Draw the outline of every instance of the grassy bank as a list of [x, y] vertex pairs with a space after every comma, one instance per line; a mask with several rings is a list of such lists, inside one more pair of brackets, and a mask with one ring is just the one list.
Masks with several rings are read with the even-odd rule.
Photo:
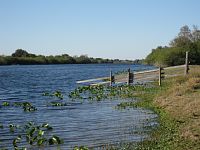
[[137, 107], [142, 107], [154, 110], [159, 116], [159, 122], [160, 126], [155, 130], [151, 134], [150, 140], [143, 141], [136, 146], [131, 144], [126, 146], [125, 149], [152, 149], [187, 150], [193, 150], [200, 149], [200, 87], [200, 66], [193, 66], [190, 71], [189, 75], [186, 77], [177, 77], [164, 80], [162, 87], [159, 87], [156, 85], [152, 87], [147, 87], [142, 89], [138, 89], [135, 96], [142, 100], [135, 103], [122, 103], [119, 105], [124, 107], [128, 106]]

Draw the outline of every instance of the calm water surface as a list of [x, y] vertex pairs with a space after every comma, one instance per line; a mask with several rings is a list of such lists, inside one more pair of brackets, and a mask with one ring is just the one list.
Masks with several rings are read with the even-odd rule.
[[[155, 122], [156, 115], [150, 111], [137, 108], [118, 110], [114, 108], [121, 100], [107, 100], [99, 102], [92, 102], [84, 101], [83, 103], [71, 101], [68, 97], [69, 92], [73, 90], [77, 86], [75, 82], [79, 80], [100, 77], [109, 76], [110, 70], [117, 71], [125, 70], [130, 67], [133, 70], [140, 70], [151, 69], [151, 66], [135, 65], [96, 64], [95, 64], [91, 64], [87, 65], [44, 65], [22, 66], [0, 66], [0, 105], [3, 101], [16, 102], [29, 101], [35, 106], [36, 106], [38, 110], [34, 112], [24, 112], [21, 108], [5, 107], [0, 107], [0, 124], [7, 125], [13, 123], [22, 125], [29, 121], [33, 121], [39, 124], [47, 122], [54, 128], [53, 133], [63, 138], [65, 143], [59, 147], [62, 149], [70, 149], [77, 145], [87, 145], [91, 147], [97, 147], [107, 143], [112, 144], [116, 144], [121, 142], [136, 141], [140, 141], [146, 137], [145, 127]], [[62, 107], [53, 107], [48, 105], [52, 98], [42, 96], [42, 93], [46, 91], [53, 92], [59, 89], [64, 94], [64, 98], [62, 101], [66, 102], [70, 105]], [[12, 138], [16, 136], [10, 134], [6, 127], [5, 129], [0, 129], [0, 140], [4, 140], [0, 143], [0, 147], [12, 147]]]

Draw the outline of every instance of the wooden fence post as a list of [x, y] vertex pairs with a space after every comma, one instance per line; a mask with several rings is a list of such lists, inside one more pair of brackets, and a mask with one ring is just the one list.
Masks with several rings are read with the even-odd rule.
[[128, 69], [127, 80], [127, 85], [130, 85], [130, 68]]
[[[162, 83], [162, 79], [164, 79], [164, 75], [166, 73], [161, 71], [165, 69], [161, 67], [159, 67], [159, 85], [160, 87]], [[162, 77], [162, 75], [163, 75], [163, 76]]]
[[133, 72], [131, 73], [130, 74], [130, 78], [129, 82], [132, 83], [134, 82], [134, 72]]
[[112, 71], [110, 71], [110, 86], [112, 86]]
[[159, 67], [159, 86], [161, 86], [161, 67]]
[[114, 77], [112, 73], [112, 71], [110, 71], [110, 86], [112, 86], [112, 84], [114, 81]]
[[186, 52], [185, 65], [185, 75], [187, 75], [189, 70], [188, 61], [188, 51]]

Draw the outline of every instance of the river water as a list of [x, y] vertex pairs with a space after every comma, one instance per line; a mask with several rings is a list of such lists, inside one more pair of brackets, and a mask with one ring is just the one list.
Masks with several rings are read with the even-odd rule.
[[[96, 64], [78, 65], [37, 65], [23, 66], [18, 65], [14, 66], [0, 66], [0, 105], [5, 101], [13, 103], [14, 102], [23, 102], [27, 101], [32, 103], [38, 110], [34, 112], [24, 112], [21, 108], [5, 107], [0, 107], [0, 124], [6, 126], [4, 129], [0, 129], [0, 148], [11, 148], [14, 135], [10, 134], [7, 126], [10, 124], [15, 124], [22, 125], [30, 121], [35, 122], [39, 124], [47, 122], [53, 127], [52, 133], [60, 137], [64, 140], [64, 144], [60, 145], [60, 149], [71, 149], [75, 146], [85, 145], [91, 147], [97, 147], [106, 144], [118, 144], [123, 142], [140, 141], [148, 136], [145, 131], [149, 129], [144, 128], [155, 122], [156, 115], [152, 111], [138, 108], [132, 108], [120, 110], [114, 108], [121, 100], [108, 100], [97, 102], [89, 102], [86, 100], [83, 102], [75, 101], [71, 101], [68, 96], [69, 92], [77, 87], [76, 82], [78, 80], [108, 76], [111, 69], [113, 72], [130, 69], [136, 71], [150, 69], [154, 67], [141, 65], [130, 65], [108, 64]], [[60, 89], [64, 95], [64, 99], [61, 101], [68, 103], [69, 105], [61, 107], [53, 107], [48, 105], [52, 98], [41, 96], [46, 91], [52, 92]], [[49, 149], [53, 149], [56, 147], [46, 148]]]

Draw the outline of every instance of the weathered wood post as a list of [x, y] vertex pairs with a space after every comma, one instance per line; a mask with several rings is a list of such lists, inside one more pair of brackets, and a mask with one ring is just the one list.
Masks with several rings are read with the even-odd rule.
[[127, 80], [127, 85], [130, 85], [130, 68], [128, 69]]
[[134, 74], [130, 72], [130, 68], [128, 69], [127, 80], [127, 85], [131, 85], [129, 84], [133, 83], [134, 78], [133, 80], [134, 77]]
[[188, 61], [188, 51], [186, 52], [185, 65], [185, 73], [183, 74], [187, 75], [189, 70]]
[[112, 71], [110, 71], [110, 86], [112, 86], [112, 84], [114, 81], [114, 77], [112, 73]]
[[159, 67], [159, 86], [161, 86], [161, 67]]
[[129, 83], [133, 83], [134, 79], [134, 73], [132, 73], [134, 72], [130, 73], [130, 78]]
[[[162, 83], [162, 79], [164, 79], [164, 74], [166, 73], [162, 72], [164, 69], [165, 68], [159, 67], [159, 85], [160, 87]], [[162, 77], [162, 75], [163, 75], [163, 76]]]

